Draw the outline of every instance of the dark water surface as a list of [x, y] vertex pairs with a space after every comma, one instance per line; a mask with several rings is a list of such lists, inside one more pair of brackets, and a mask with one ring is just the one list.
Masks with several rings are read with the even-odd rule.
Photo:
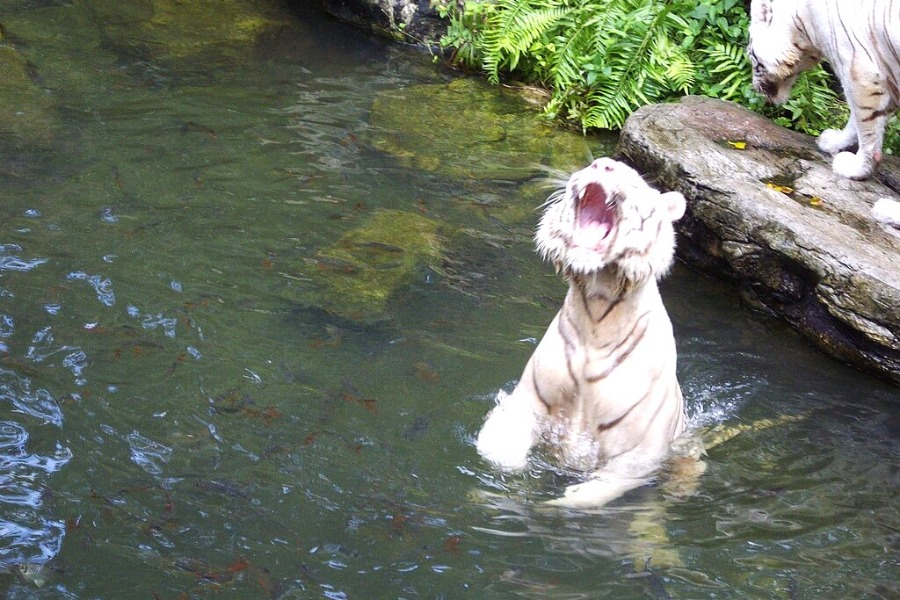
[[[11, 1], [0, 5], [4, 40], [24, 54], [59, 115], [52, 146], [5, 151], [0, 188], [0, 589], [9, 598], [897, 598], [900, 542], [898, 390], [820, 356], [779, 323], [741, 308], [731, 288], [679, 267], [662, 287], [679, 344], [679, 374], [695, 424], [739, 424], [787, 414], [804, 419], [741, 434], [709, 451], [709, 468], [694, 496], [674, 502], [658, 486], [640, 490], [602, 511], [580, 515], [542, 509], [536, 502], [559, 494], [566, 481], [537, 462], [527, 474], [502, 478], [479, 460], [471, 442], [498, 389], [513, 384], [564, 295], [564, 286], [532, 252], [531, 237], [541, 196], [505, 181], [475, 185], [411, 168], [367, 145], [368, 112], [376, 92], [449, 78], [427, 57], [370, 40], [298, 8], [292, 25], [230, 59], [166, 61], [110, 43], [103, 15], [82, 3]], [[415, 212], [497, 242], [480, 246], [453, 275], [427, 268], [395, 303], [394, 319], [370, 328], [330, 317], [304, 302], [317, 269], [316, 254], [381, 207]]]

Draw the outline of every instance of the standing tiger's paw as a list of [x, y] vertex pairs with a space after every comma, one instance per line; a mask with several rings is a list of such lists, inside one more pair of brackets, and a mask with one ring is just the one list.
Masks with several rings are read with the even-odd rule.
[[876, 220], [896, 228], [900, 228], [900, 202], [887, 198], [881, 198], [873, 205], [872, 212], [873, 216]]
[[826, 129], [817, 137], [817, 145], [820, 150], [831, 155], [834, 155], [841, 151], [848, 150], [857, 145], [858, 141], [857, 135], [855, 131], [850, 131], [831, 129]]
[[834, 157], [833, 164], [833, 170], [836, 174], [853, 179], [863, 179], [867, 178], [874, 172], [875, 166], [875, 160], [870, 156], [858, 153], [840, 152]]

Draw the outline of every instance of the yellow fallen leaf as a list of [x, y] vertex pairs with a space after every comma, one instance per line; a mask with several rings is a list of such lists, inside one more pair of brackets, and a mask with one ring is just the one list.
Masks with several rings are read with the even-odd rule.
[[744, 141], [727, 141], [727, 143], [736, 149], [741, 150], [745, 149], [746, 147], [746, 142]]
[[794, 191], [792, 187], [771, 183], [771, 182], [766, 184], [769, 188], [784, 194], [790, 194]]
[[810, 204], [814, 206], [818, 206], [822, 204], [823, 202], [821, 198], [817, 197], [811, 197], [809, 201]]

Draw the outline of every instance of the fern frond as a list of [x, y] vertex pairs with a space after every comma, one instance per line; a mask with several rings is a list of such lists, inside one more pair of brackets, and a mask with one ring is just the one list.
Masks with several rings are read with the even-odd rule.
[[543, 36], [567, 13], [563, 7], [548, 6], [533, 8], [526, 2], [517, 2], [513, 0], [501, 0], [489, 16], [487, 30], [483, 39], [483, 58], [482, 67], [492, 82], [498, 82], [500, 68], [504, 66], [511, 71], [516, 69], [523, 55], [527, 54], [535, 40]]
[[[550, 87], [552, 97], [545, 107], [547, 114], [579, 123], [584, 128], [618, 129], [630, 113], [645, 103], [666, 101], [682, 94], [701, 94], [733, 100], [776, 118], [779, 122], [808, 133], [838, 124], [848, 109], [832, 90], [828, 75], [819, 69], [806, 73], [797, 81], [790, 101], [781, 108], [768, 107], [751, 88], [751, 72], [745, 52], [749, 19], [741, 0], [467, 0], [463, 9], [447, 8], [452, 23], [442, 43], [454, 47], [454, 56], [472, 66], [480, 66], [491, 82], [498, 82], [503, 74], [515, 72], [519, 78]], [[894, 126], [890, 139], [897, 140], [900, 135]]]

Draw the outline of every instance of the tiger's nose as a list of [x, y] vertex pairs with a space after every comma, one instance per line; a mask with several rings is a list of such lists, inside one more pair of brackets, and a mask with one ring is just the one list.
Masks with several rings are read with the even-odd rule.
[[591, 164], [589, 168], [596, 169], [603, 168], [604, 171], [608, 172], [612, 172], [615, 167], [615, 161], [605, 157], [594, 160]]

